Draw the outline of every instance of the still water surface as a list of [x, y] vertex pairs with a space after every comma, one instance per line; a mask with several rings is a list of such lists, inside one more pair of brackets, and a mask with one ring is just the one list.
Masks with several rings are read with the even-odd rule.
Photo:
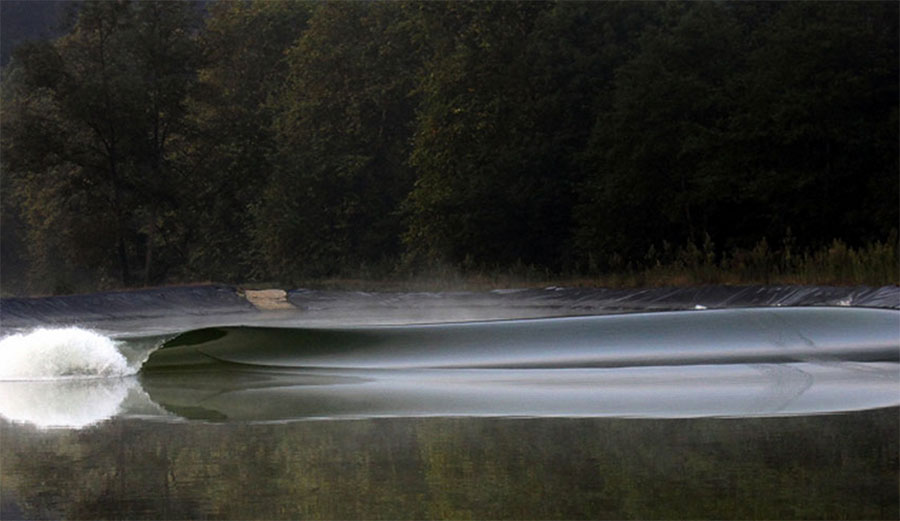
[[595, 418], [407, 418], [293, 422], [266, 424], [188, 422], [172, 423], [117, 419], [81, 431], [36, 429], [2, 421], [2, 519], [104, 518], [115, 519], [392, 519], [425, 518], [604, 519], [896, 519], [898, 515], [898, 409], [889, 408], [845, 414], [737, 419], [712, 418], [664, 420]]

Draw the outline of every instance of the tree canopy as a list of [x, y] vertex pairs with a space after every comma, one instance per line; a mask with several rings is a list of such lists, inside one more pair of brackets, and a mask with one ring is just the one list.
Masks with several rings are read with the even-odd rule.
[[76, 282], [101, 287], [193, 280], [296, 280], [370, 269], [393, 270], [435, 265], [490, 269], [526, 264], [553, 272], [583, 272], [653, 262], [655, 253], [678, 244], [704, 247], [712, 256], [789, 238], [795, 248], [822, 248], [836, 239], [852, 246], [886, 240], [899, 225], [898, 3], [894, 2], [433, 2], [311, 3], [284, 1], [178, 2], [82, 1], [69, 31], [59, 38], [21, 44], [2, 73], [2, 274], [5, 287], [19, 283], [33, 291], [64, 291]]

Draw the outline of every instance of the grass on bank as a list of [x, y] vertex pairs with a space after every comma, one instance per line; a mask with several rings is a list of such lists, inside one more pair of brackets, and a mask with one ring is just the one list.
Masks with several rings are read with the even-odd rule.
[[[495, 289], [559, 286], [570, 287], [638, 288], [645, 287], [716, 285], [804, 285], [871, 286], [900, 285], [900, 259], [898, 255], [898, 241], [893, 237], [885, 242], [876, 242], [854, 249], [838, 239], [822, 250], [797, 253], [788, 240], [773, 249], [764, 238], [750, 250], [734, 250], [728, 254], [717, 253], [711, 241], [707, 240], [700, 246], [692, 244], [678, 248], [665, 247], [660, 251], [650, 250], [640, 265], [626, 264], [614, 258], [608, 260], [606, 269], [589, 268], [583, 273], [555, 273], [545, 269], [520, 263], [508, 268], [490, 270], [466, 268], [440, 264], [416, 271], [397, 269], [391, 266], [363, 267], [343, 276], [294, 280], [238, 283], [240, 289], [290, 289], [299, 288], [362, 291], [483, 291]], [[101, 291], [135, 289], [106, 285], [96, 286], [85, 282], [56, 285], [52, 288], [32, 288], [30, 292], [3, 285], [0, 280], [0, 297], [14, 296], [83, 293]], [[193, 285], [215, 282], [192, 280], [172, 280], [166, 285]]]
[[[473, 291], [520, 287], [545, 287], [549, 286], [622, 288], [711, 285], [804, 285], [871, 286], [900, 285], [900, 262], [896, 240], [877, 242], [854, 249], [842, 241], [834, 240], [828, 247], [818, 251], [795, 253], [788, 242], [773, 250], [764, 238], [750, 250], [735, 250], [728, 254], [716, 254], [709, 240], [702, 246], [692, 245], [658, 253], [650, 250], [643, 266], [621, 265], [605, 271], [591, 270], [586, 274], [556, 274], [542, 268], [520, 264], [501, 270], [467, 270], [441, 264], [415, 273], [389, 273], [364, 269], [351, 276], [309, 279], [299, 281], [291, 286], [318, 289], [372, 291]], [[283, 287], [276, 283], [243, 286], [252, 289], [256, 287]]]

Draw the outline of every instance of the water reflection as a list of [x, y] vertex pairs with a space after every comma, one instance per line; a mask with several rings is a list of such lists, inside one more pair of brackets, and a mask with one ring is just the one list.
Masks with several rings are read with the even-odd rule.
[[46, 431], [2, 421], [0, 516], [4, 519], [114, 518], [223, 519], [491, 518], [540, 519], [713, 518], [719, 519], [860, 518], [896, 518], [898, 511], [898, 408], [844, 414], [797, 417], [681, 420], [422, 418], [276, 423], [165, 423], [116, 419], [79, 431]]
[[421, 370], [267, 372], [235, 371], [202, 379], [193, 374], [144, 375], [141, 381], [150, 398], [169, 411], [188, 418], [251, 421], [274, 421], [295, 419], [448, 416], [617, 417], [674, 418], [727, 416], [731, 417], [812, 414], [860, 410], [900, 405], [898, 363], [846, 363], [824, 364], [797, 363], [789, 364], [717, 365], [632, 368]]
[[69, 428], [80, 429], [109, 419], [121, 413], [121, 406], [131, 391], [136, 393], [137, 381], [131, 378], [94, 378], [44, 381], [0, 382], [0, 415], [9, 420], [31, 424], [41, 428]]
[[900, 364], [889, 362], [836, 362], [832, 363], [736, 364], [609, 368], [509, 369], [322, 370], [254, 369], [239, 368], [151, 373], [125, 378], [23, 382], [0, 382], [0, 417], [44, 428], [82, 428], [117, 417], [170, 421], [190, 420], [259, 422], [325, 419], [444, 416], [489, 417], [620, 417], [670, 418], [770, 416], [831, 413], [900, 406]]

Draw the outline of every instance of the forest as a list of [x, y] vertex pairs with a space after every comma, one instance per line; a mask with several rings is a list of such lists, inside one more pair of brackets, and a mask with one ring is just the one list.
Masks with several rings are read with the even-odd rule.
[[292, 286], [313, 278], [355, 276], [383, 277], [450, 269], [468, 273], [516, 270], [591, 277], [677, 265], [696, 270], [790, 271], [820, 261], [839, 269], [868, 258], [880, 267], [875, 282], [898, 282], [897, 231], [900, 215], [899, 5], [896, 1], [824, 2], [301, 2], [289, 0], [194, 2], [85, 0], [68, 9], [61, 37], [20, 43], [3, 69], [0, 108], [0, 280], [4, 294], [55, 293], [200, 281], [270, 281]]

